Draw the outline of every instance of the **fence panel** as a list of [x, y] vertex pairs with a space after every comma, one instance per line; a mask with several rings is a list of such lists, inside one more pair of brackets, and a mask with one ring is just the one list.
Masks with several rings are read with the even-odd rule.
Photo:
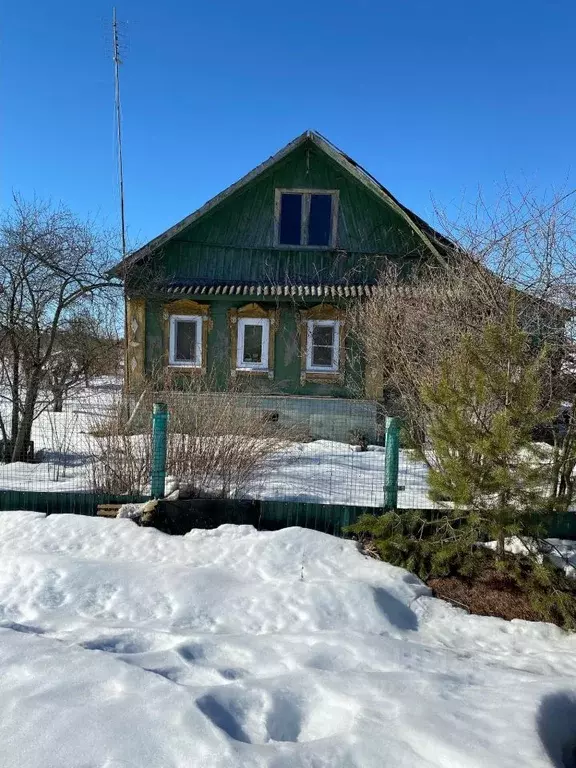
[[98, 505], [107, 504], [142, 503], [147, 500], [149, 496], [135, 495], [125, 495], [121, 496], [88, 492], [60, 491], [53, 492], [47, 491], [13, 491], [0, 489], [0, 510], [21, 510], [43, 512], [47, 514], [76, 514], [88, 516], [96, 515]]
[[[411, 449], [402, 444], [399, 424], [392, 419], [392, 437], [385, 446], [385, 414], [375, 401], [313, 396], [257, 395], [244, 393], [162, 392], [140, 400], [138, 411], [128, 410], [118, 382], [103, 380], [70, 395], [61, 414], [45, 410], [35, 421], [32, 436], [35, 460], [0, 464], [0, 508], [93, 514], [98, 504], [137, 502], [178, 491], [179, 497], [258, 501], [260, 525], [263, 529], [299, 525], [339, 535], [344, 528], [366, 512], [379, 513], [386, 508], [434, 510], [441, 507], [428, 497], [427, 469]], [[159, 445], [152, 432], [152, 401], [166, 402], [169, 414], [166, 447], [166, 480], [163, 484], [160, 464], [154, 469], [154, 447]], [[576, 514], [549, 517], [551, 536], [576, 536]]]

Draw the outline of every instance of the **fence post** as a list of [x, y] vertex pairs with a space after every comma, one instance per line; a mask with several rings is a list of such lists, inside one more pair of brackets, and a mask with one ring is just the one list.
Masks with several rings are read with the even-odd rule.
[[168, 411], [166, 403], [153, 403], [152, 435], [152, 461], [151, 484], [151, 498], [160, 498], [164, 496], [165, 492], [166, 463], [167, 445], [167, 433]]
[[400, 420], [395, 417], [387, 419], [387, 424], [385, 446], [385, 472], [384, 495], [384, 510], [393, 510], [397, 509], [398, 493], [399, 459], [399, 446]]

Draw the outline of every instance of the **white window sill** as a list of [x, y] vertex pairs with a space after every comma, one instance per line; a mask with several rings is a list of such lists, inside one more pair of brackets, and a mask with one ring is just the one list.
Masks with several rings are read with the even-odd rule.
[[194, 363], [171, 363], [167, 364], [169, 368], [180, 369], [200, 369], [202, 366]]
[[306, 373], [310, 373], [312, 374], [316, 373], [331, 374], [336, 374], [340, 373], [339, 368], [321, 368], [317, 367], [315, 368], [306, 368]]
[[268, 368], [252, 367], [237, 367], [236, 370], [237, 372], [264, 373], [270, 373], [270, 369]]

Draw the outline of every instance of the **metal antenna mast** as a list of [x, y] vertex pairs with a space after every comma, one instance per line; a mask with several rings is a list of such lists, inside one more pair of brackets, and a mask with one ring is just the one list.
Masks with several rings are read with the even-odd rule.
[[117, 138], [117, 150], [120, 198], [121, 230], [122, 252], [122, 259], [126, 258], [126, 240], [125, 217], [124, 194], [123, 160], [122, 149], [121, 108], [119, 67], [121, 63], [119, 39], [116, 12], [115, 6], [113, 9], [113, 54], [114, 68], [115, 90], [115, 103]]

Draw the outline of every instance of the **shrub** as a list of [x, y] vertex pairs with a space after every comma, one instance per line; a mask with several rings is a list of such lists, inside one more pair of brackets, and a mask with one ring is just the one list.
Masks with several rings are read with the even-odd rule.
[[184, 496], [231, 498], [245, 496], [266, 469], [270, 456], [286, 447], [290, 442], [305, 437], [299, 426], [288, 427], [268, 418], [251, 408], [245, 396], [237, 392], [216, 393], [207, 391], [207, 382], [198, 379], [184, 391], [149, 392], [140, 402], [140, 411], [129, 418], [124, 403], [117, 403], [107, 418], [97, 421], [91, 430], [92, 482], [95, 491], [112, 494], [145, 493], [150, 480], [152, 457], [151, 422], [151, 408], [153, 400], [164, 400], [169, 406], [167, 460], [167, 476], [172, 477]]

